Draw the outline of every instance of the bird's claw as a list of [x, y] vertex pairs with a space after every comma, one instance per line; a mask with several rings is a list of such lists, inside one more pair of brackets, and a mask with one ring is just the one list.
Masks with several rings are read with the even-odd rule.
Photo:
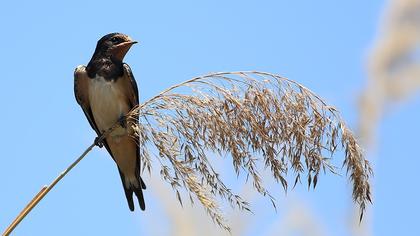
[[122, 128], [126, 128], [127, 126], [127, 121], [126, 116], [122, 115], [122, 117], [121, 115], [118, 121], [120, 125]]
[[103, 144], [102, 140], [99, 139], [99, 137], [96, 137], [94, 143], [94, 144], [100, 148], [104, 147], [103, 146]]

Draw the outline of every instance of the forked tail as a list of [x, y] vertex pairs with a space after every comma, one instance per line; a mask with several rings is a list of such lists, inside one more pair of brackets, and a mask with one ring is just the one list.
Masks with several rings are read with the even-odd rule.
[[134, 178], [126, 178], [120, 170], [120, 174], [126, 197], [129, 208], [131, 211], [135, 211], [134, 210], [133, 194], [134, 192], [138, 200], [140, 208], [144, 211], [145, 209], [145, 203], [143, 193], [143, 189], [146, 189], [146, 186], [144, 182], [140, 176], [138, 174], [138, 177]]

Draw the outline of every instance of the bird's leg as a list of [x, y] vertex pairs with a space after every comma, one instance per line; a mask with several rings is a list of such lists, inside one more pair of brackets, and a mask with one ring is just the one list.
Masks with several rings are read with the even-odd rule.
[[126, 128], [127, 126], [127, 120], [125, 115], [121, 115], [119, 119], [118, 120], [119, 123], [122, 128]]
[[99, 137], [96, 137], [94, 141], [94, 144], [100, 148], [104, 147], [103, 146], [103, 143], [100, 139], [99, 141]]

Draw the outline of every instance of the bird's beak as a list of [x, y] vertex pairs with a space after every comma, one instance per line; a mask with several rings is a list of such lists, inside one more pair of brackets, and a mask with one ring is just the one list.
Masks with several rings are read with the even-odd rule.
[[136, 41], [126, 41], [128, 42], [124, 42], [117, 45], [112, 50], [112, 51], [114, 58], [122, 61], [126, 54], [133, 44], [139, 43]]
[[139, 42], [135, 41], [126, 41], [128, 42], [124, 42], [117, 45], [117, 48], [128, 48], [126, 47], [130, 48], [133, 44], [137, 44]]

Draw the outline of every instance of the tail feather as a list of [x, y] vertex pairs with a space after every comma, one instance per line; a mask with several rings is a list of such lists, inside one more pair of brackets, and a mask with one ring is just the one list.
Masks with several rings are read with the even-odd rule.
[[144, 212], [145, 208], [145, 204], [142, 188], [140, 187], [134, 189], [134, 193], [136, 194], [139, 204], [140, 207]]
[[143, 190], [146, 190], [146, 186], [142, 178], [140, 177], [141, 186]]
[[[123, 186], [127, 201], [130, 211], [134, 211], [133, 192], [132, 190], [125, 187], [126, 186]], [[123, 180], [123, 185], [124, 185], [124, 181]]]
[[120, 175], [122, 182], [125, 194], [130, 211], [134, 211], [135, 207], [134, 208], [133, 194], [134, 192], [136, 196], [141, 210], [145, 211], [145, 203], [142, 189], [146, 189], [146, 186], [144, 182], [140, 176], [136, 179], [136, 183], [132, 183], [130, 180], [130, 183], [127, 183], [126, 179], [122, 172], [120, 170]]

